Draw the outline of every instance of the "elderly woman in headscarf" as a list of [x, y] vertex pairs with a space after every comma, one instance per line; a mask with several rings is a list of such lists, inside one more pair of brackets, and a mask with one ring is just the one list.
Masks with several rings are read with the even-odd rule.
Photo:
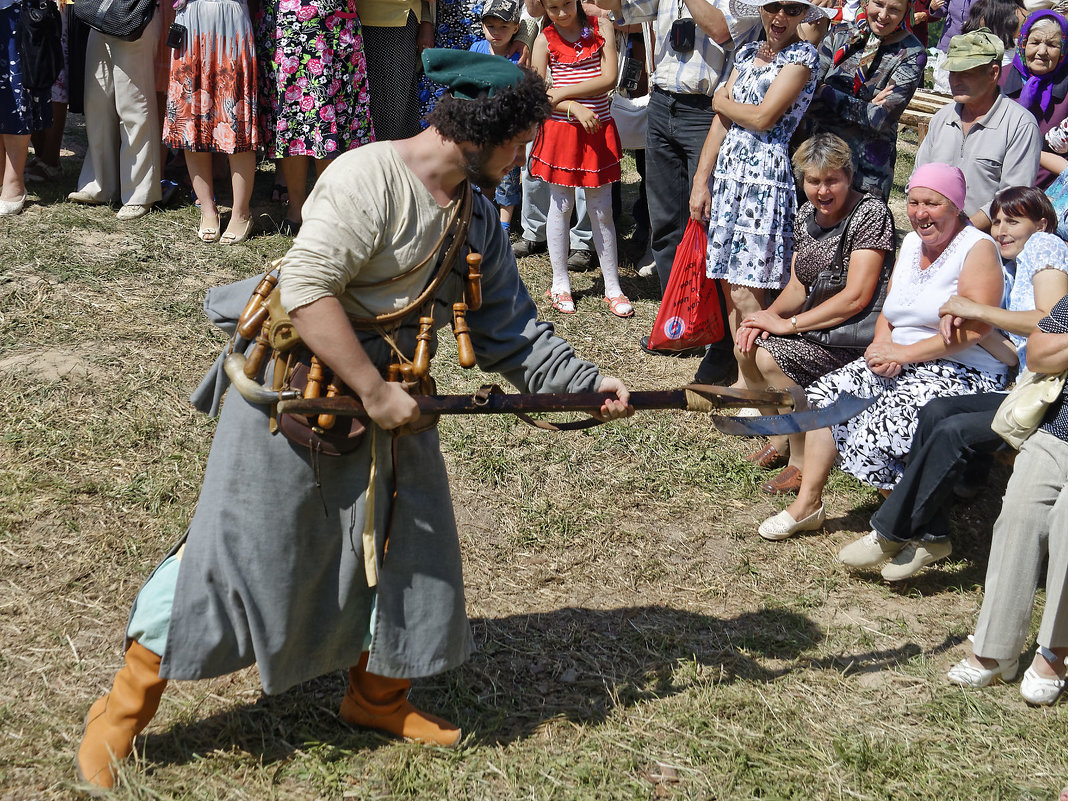
[[762, 521], [757, 532], [767, 540], [782, 540], [798, 532], [822, 529], [826, 516], [821, 493], [836, 461], [842, 470], [887, 494], [900, 479], [917, 425], [919, 409], [935, 398], [995, 391], [1003, 386], [1006, 367], [979, 343], [992, 326], [973, 319], [946, 335], [939, 331], [941, 305], [955, 295], [989, 306], [1000, 305], [1004, 290], [1004, 278], [996, 244], [990, 236], [971, 225], [963, 210], [966, 188], [964, 176], [958, 167], [930, 162], [914, 170], [907, 188], [907, 213], [913, 229], [902, 242], [873, 341], [862, 357], [822, 377], [805, 389], [809, 404], [821, 408], [832, 404], [844, 393], [875, 400], [870, 407], [843, 423], [805, 433], [805, 465], [797, 499], [784, 510]]
[[1051, 131], [1055, 131], [1068, 116], [1068, 19], [1059, 13], [1049, 10], [1039, 10], [1029, 15], [1021, 27], [1011, 67], [1002, 71], [1000, 82], [1002, 91], [1032, 113], [1038, 122], [1040, 132], [1047, 141], [1043, 144], [1047, 157], [1042, 159], [1036, 183], [1041, 188], [1048, 187], [1060, 171], [1057, 157], [1049, 160], [1050, 151], [1065, 152], [1055, 146], [1056, 136], [1046, 137]]
[[869, 0], [854, 22], [837, 25], [822, 42], [817, 90], [803, 125], [804, 131], [794, 141], [800, 141], [816, 133], [835, 133], [849, 144], [856, 158], [853, 186], [859, 191], [878, 195], [887, 201], [891, 190], [896, 160], [897, 122], [923, 79], [926, 60], [925, 48], [912, 33], [910, 0]]

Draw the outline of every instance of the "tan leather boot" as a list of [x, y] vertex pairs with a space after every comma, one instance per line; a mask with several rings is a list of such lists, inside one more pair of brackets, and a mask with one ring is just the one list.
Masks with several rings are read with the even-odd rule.
[[134, 739], [151, 720], [158, 708], [163, 690], [167, 682], [159, 677], [160, 657], [134, 641], [126, 653], [126, 665], [116, 674], [111, 691], [93, 703], [87, 715], [85, 729], [75, 765], [79, 779], [100, 788], [111, 789], [116, 779], [114, 763], [123, 760], [132, 752]]
[[407, 699], [411, 684], [409, 680], [390, 678], [367, 672], [368, 652], [363, 652], [357, 665], [349, 670], [349, 686], [341, 705], [340, 716], [346, 722], [358, 726], [380, 730], [415, 741], [448, 747], [457, 746], [462, 736], [461, 730], [445, 720], [415, 708]]

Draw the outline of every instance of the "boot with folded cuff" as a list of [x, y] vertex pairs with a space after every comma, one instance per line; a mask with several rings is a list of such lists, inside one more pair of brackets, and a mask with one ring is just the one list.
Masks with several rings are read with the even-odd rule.
[[341, 703], [340, 716], [345, 722], [362, 727], [375, 729], [419, 742], [453, 748], [460, 742], [462, 731], [447, 721], [418, 709], [409, 702], [407, 697], [412, 683], [406, 679], [395, 679], [367, 672], [368, 652], [363, 652], [357, 665], [349, 669], [349, 686]]
[[148, 724], [156, 712], [167, 681], [159, 677], [160, 657], [134, 641], [126, 652], [126, 664], [115, 676], [111, 691], [93, 703], [86, 717], [86, 725], [76, 760], [76, 771], [79, 779], [102, 790], [114, 787], [116, 777], [115, 764], [123, 760], [132, 753], [135, 738]]

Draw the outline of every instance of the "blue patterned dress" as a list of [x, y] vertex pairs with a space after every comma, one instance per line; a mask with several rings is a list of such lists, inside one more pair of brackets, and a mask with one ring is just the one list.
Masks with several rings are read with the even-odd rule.
[[779, 52], [772, 63], [763, 66], [754, 63], [759, 43], [750, 43], [739, 49], [735, 63], [739, 75], [732, 89], [732, 98], [738, 103], [758, 105], [782, 68], [791, 64], [802, 64], [810, 69], [810, 77], [800, 94], [771, 129], [756, 133], [735, 124], [728, 131], [720, 150], [710, 187], [711, 197], [707, 277], [725, 279], [734, 285], [779, 289], [788, 282], [793, 249], [796, 191], [788, 154], [788, 143], [812, 99], [816, 85], [819, 58], [816, 49], [808, 42], [797, 42]]

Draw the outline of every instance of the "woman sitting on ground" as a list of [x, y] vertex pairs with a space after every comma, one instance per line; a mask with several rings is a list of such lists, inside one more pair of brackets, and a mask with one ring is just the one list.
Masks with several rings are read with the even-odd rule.
[[[954, 487], [961, 478], [970, 456], [989, 454], [1007, 446], [991, 428], [996, 411], [1006, 396], [1002, 393], [983, 394], [934, 399], [920, 411], [919, 422], [900, 482], [871, 520], [872, 532], [841, 550], [838, 559], [851, 568], [872, 568], [891, 558], [881, 572], [884, 580], [901, 581], [952, 552], [948, 512]], [[1033, 187], [1011, 187], [998, 192], [991, 205], [992, 232], [1008, 271], [1015, 276], [1006, 310], [997, 305], [985, 305], [954, 295], [939, 309], [943, 331], [973, 319], [1007, 332], [1020, 364], [1024, 363], [1025, 338], [1061, 297], [1068, 293], [1068, 245], [1049, 231], [1056, 230], [1057, 218], [1051, 203], [1041, 190]]]
[[[983, 602], [973, 639], [972, 654], [949, 670], [948, 679], [961, 686], [982, 687], [999, 680], [1013, 680], [1018, 670], [1019, 657], [1029, 630], [1036, 590], [1043, 560], [1047, 558], [1045, 605], [1037, 637], [1037, 652], [1019, 688], [1028, 704], [1052, 705], [1065, 688], [1065, 660], [1068, 655], [1068, 619], [1065, 592], [1068, 565], [1068, 385], [1049, 408], [1042, 424], [1021, 446], [994, 531], [985, 584]], [[1027, 366], [1036, 373], [1057, 373], [1068, 369], [1068, 295], [1041, 321], [1027, 342]]]
[[905, 238], [893, 272], [883, 310], [876, 324], [875, 338], [861, 358], [815, 381], [806, 392], [810, 404], [817, 407], [831, 405], [843, 392], [876, 400], [868, 409], [843, 424], [808, 432], [805, 437], [805, 470], [796, 501], [785, 510], [765, 520], [758, 529], [762, 538], [782, 540], [797, 532], [820, 529], [825, 521], [822, 491], [836, 459], [843, 470], [884, 491], [890, 490], [900, 477], [916, 426], [918, 410], [934, 397], [995, 391], [1004, 385], [1005, 366], [978, 344], [991, 327], [973, 320], [949, 331], [949, 341], [939, 331], [940, 307], [955, 294], [986, 305], [998, 305], [1004, 293], [1004, 281], [996, 246], [990, 236], [971, 226], [962, 210], [966, 191], [964, 175], [957, 167], [932, 162], [916, 169], [907, 187], [907, 212], [914, 231]]
[[[796, 176], [802, 182], [808, 201], [799, 210], [796, 228], [796, 243], [789, 283], [767, 310], [751, 313], [740, 321], [736, 340], [740, 369], [746, 385], [752, 389], [805, 387], [823, 375], [859, 358], [871, 340], [893, 262], [895, 246], [894, 220], [889, 209], [880, 198], [853, 190], [853, 153], [844, 140], [826, 132], [804, 142], [792, 157]], [[770, 494], [796, 491], [800, 485], [804, 438], [801, 434], [776, 438], [746, 459], [763, 467], [775, 467], [789, 452], [789, 465], [761, 488]], [[819, 298], [812, 294], [820, 273], [836, 269], [843, 277], [838, 290]], [[866, 336], [851, 335], [852, 323], [870, 318]]]

